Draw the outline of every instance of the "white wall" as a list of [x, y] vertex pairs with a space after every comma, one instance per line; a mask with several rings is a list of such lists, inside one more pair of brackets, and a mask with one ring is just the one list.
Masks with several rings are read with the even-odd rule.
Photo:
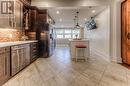
[[110, 53], [111, 61], [119, 63], [122, 63], [121, 52], [121, 2], [125, 0], [111, 0], [110, 8], [111, 12], [110, 16], [111, 16], [110, 20], [111, 18], [110, 25], [111, 29], [110, 30]]
[[109, 36], [110, 30], [110, 11], [109, 7], [107, 8], [99, 14], [97, 15], [95, 19], [97, 23], [97, 29], [89, 30], [85, 29], [84, 34], [85, 32], [85, 36], [83, 36], [90, 39], [90, 46], [92, 53], [96, 53], [97, 54], [101, 56], [99, 57], [102, 57], [107, 60], [110, 61], [110, 45], [109, 47], [110, 43], [110, 34]]

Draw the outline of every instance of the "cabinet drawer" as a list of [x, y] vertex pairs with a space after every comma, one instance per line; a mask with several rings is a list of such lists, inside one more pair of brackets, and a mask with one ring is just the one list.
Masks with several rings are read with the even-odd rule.
[[12, 45], [11, 50], [16, 50], [20, 47], [18, 46], [13, 46]]
[[32, 43], [31, 46], [33, 48], [35, 48], [39, 45], [36, 43]]
[[12, 46], [11, 48], [13, 51], [23, 49], [27, 47], [24, 45], [15, 45], [17, 46]]
[[1, 48], [0, 49], [0, 53], [10, 52], [10, 47], [3, 47]]
[[5, 47], [5, 52], [10, 52], [10, 47]]
[[31, 62], [32, 62], [38, 58], [38, 43], [36, 41], [35, 43], [31, 43]]
[[4, 53], [5, 52], [5, 48], [0, 48], [0, 53]]

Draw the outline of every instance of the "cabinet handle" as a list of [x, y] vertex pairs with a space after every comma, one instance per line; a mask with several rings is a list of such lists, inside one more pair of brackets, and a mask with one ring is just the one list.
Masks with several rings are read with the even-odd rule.
[[18, 59], [17, 57], [18, 61], [18, 68], [20, 64], [19, 63], [20, 59], [19, 61], [20, 57], [19, 59], [19, 50], [15, 51], [17, 52]]
[[128, 39], [130, 39], [130, 33], [128, 33], [127, 36]]
[[[7, 57], [5, 56], [5, 75], [7, 75]], [[5, 54], [6, 55], [6, 54]]]

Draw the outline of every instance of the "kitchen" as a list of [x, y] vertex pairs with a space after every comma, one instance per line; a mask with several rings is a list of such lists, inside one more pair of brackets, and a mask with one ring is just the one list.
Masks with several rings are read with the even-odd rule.
[[0, 85], [1, 85], [14, 76], [26, 67], [32, 63], [39, 57], [41, 56], [45, 58], [46, 57], [50, 57], [48, 56], [52, 55], [56, 45], [55, 44], [55, 39], [52, 39], [54, 38], [49, 36], [53, 35], [53, 27], [49, 24], [53, 24], [52, 25], [55, 23], [49, 15], [48, 16], [47, 10], [40, 10], [37, 8], [33, 6], [31, 6], [31, 1], [29, 0], [14, 0], [10, 1], [6, 0], [1, 0], [1, 4], [0, 27], [1, 31], [0, 42], [0, 56], [1, 62], [0, 67], [1, 65], [0, 74], [1, 72]]
[[[61, 0], [63, 1], [57, 0], [56, 1], [50, 0], [43, 0], [45, 1], [37, 0], [0, 0], [0, 86], [116, 86], [120, 86], [123, 84], [129, 86], [125, 78], [128, 77], [129, 70], [121, 65], [110, 62], [111, 58], [110, 57], [111, 52], [110, 45], [110, 36], [111, 32], [110, 30], [111, 24], [110, 26], [111, 20], [111, 8], [106, 0], [106, 2], [96, 0], [88, 2], [89, 5], [86, 5], [85, 0], [77, 1], [79, 0], [73, 1], [67, 1]], [[111, 77], [107, 77], [107, 74], [109, 74]], [[83, 2], [82, 6], [78, 6], [82, 3]], [[127, 75], [124, 75], [124, 70]], [[113, 80], [113, 77], [117, 79]], [[82, 58], [78, 58], [81, 56]]]

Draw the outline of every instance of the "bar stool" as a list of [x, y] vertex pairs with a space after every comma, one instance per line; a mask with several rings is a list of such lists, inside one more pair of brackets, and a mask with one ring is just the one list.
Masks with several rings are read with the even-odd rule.
[[[82, 60], [86, 61], [86, 54], [85, 56], [86, 51], [85, 53], [87, 46], [83, 45], [76, 45], [75, 48], [75, 52], [76, 50], [75, 55], [76, 53], [76, 58], [75, 59], [77, 63], [78, 60]], [[81, 54], [82, 52], [82, 56]], [[80, 52], [79, 53], [79, 51], [80, 51]]]

